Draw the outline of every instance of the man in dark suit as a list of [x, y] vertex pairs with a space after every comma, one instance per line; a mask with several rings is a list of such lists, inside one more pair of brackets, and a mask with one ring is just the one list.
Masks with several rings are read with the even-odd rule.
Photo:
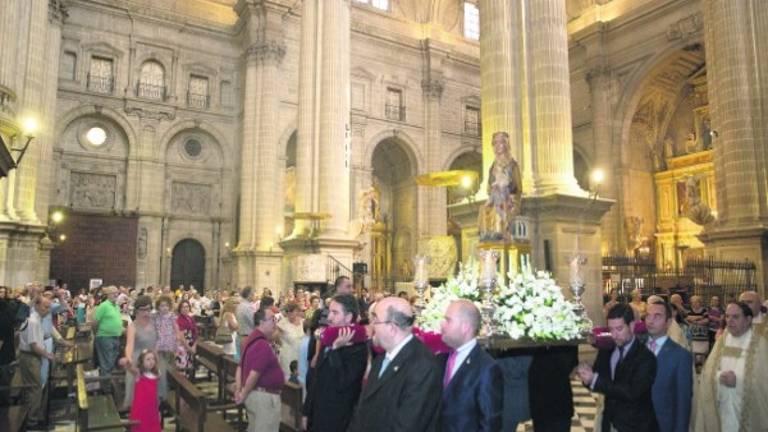
[[652, 400], [660, 432], [687, 432], [689, 428], [692, 398], [693, 362], [691, 353], [667, 337], [667, 331], [672, 319], [672, 313], [671, 306], [660, 300], [648, 304], [645, 322], [649, 336], [647, 347], [657, 357], [657, 370], [655, 379], [652, 389]]
[[503, 377], [501, 369], [494, 359], [478, 344], [476, 338], [481, 325], [481, 318], [478, 309], [472, 302], [465, 300], [458, 300], [451, 303], [445, 313], [444, 321], [441, 325], [441, 333], [443, 341], [454, 350], [450, 355], [442, 355], [441, 359], [444, 365], [442, 411], [442, 432], [487, 431], [500, 431], [502, 424], [503, 392]]
[[414, 316], [410, 304], [404, 299], [389, 296], [377, 303], [370, 319], [374, 328], [373, 341], [387, 352], [373, 360], [367, 382], [348, 430], [352, 432], [412, 432], [428, 432], [438, 430], [442, 388], [439, 364], [428, 348], [412, 335]]
[[651, 390], [656, 373], [656, 358], [634, 335], [632, 325], [634, 313], [631, 307], [625, 304], [617, 304], [609, 310], [607, 317], [608, 326], [616, 346], [613, 350], [600, 350], [592, 368], [580, 365], [578, 372], [582, 382], [594, 391], [605, 394], [605, 399], [602, 424], [602, 430], [608, 432], [657, 432], [658, 427], [651, 398]]
[[363, 378], [367, 364], [368, 349], [365, 342], [352, 344], [354, 333], [351, 327], [358, 317], [358, 303], [356, 298], [349, 294], [339, 294], [332, 299], [329, 305], [328, 322], [331, 327], [341, 327], [337, 338], [330, 347], [326, 347], [320, 351], [312, 382], [308, 388], [303, 410], [307, 423], [306, 430], [311, 431], [344, 431], [348, 426], [361, 391]]

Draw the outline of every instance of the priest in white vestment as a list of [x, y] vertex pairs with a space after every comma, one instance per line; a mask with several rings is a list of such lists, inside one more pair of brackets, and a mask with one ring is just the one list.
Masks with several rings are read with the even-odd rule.
[[747, 432], [768, 430], [768, 387], [766, 379], [768, 375], [768, 338], [761, 337], [752, 324], [752, 310], [745, 302], [729, 303], [725, 313], [727, 329], [723, 336], [717, 340], [712, 351], [703, 368], [696, 404], [696, 415], [694, 426], [695, 432]]

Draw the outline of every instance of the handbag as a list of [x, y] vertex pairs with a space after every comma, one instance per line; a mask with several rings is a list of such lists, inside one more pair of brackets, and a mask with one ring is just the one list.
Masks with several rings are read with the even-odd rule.
[[232, 332], [228, 325], [226, 321], [222, 319], [222, 323], [217, 329], [214, 338], [214, 343], [220, 345], [232, 343], [233, 339], [232, 338]]

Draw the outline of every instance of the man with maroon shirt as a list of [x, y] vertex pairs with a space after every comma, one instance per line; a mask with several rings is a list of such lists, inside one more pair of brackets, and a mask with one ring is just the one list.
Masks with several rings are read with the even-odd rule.
[[270, 340], [276, 332], [276, 324], [273, 311], [269, 309], [261, 309], [253, 315], [253, 322], [256, 327], [243, 343], [241, 358], [236, 374], [236, 385], [235, 400], [237, 404], [244, 403], [248, 415], [249, 427], [249, 432], [275, 432], [279, 430], [281, 411], [280, 393], [284, 385], [285, 375], [281, 368], [277, 357], [271, 347]]

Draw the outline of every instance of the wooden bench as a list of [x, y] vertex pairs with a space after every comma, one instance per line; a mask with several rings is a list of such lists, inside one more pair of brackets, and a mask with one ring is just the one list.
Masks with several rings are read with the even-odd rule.
[[281, 393], [281, 417], [280, 432], [297, 432], [301, 431], [302, 409], [303, 402], [302, 397], [302, 390], [301, 386], [290, 382], [286, 382]]
[[88, 396], [84, 371], [82, 364], [77, 364], [76, 369], [78, 413], [77, 417], [79, 430], [84, 431], [95, 431], [122, 432], [137, 422], [125, 421], [120, 418], [112, 396], [108, 395], [98, 396]]
[[210, 381], [212, 373], [219, 379], [218, 394], [217, 396], [219, 401], [222, 401], [224, 393], [221, 385], [222, 365], [222, 357], [225, 355], [222, 348], [208, 341], [204, 341], [197, 344], [196, 352], [194, 358], [194, 369], [196, 370], [200, 364], [208, 370], [208, 378]]
[[169, 397], [171, 398], [174, 410], [176, 427], [177, 431], [201, 432], [205, 431], [226, 432], [235, 432], [236, 429], [227, 423], [222, 415], [216, 413], [217, 407], [209, 407], [205, 394], [201, 391], [183, 374], [177, 371], [168, 371], [169, 386], [173, 390]]

